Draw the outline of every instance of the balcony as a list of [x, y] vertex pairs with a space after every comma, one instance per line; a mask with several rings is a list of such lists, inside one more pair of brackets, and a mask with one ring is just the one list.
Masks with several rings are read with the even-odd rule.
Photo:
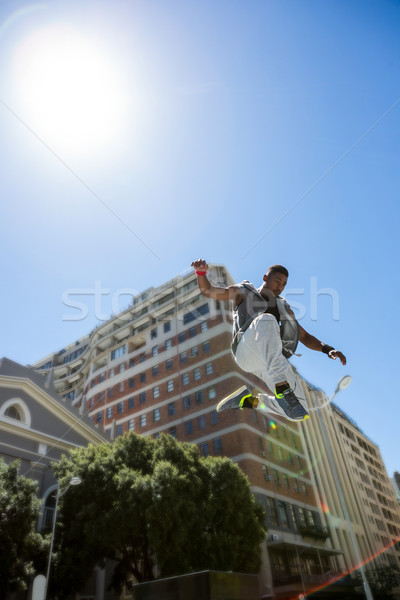
[[329, 537], [329, 533], [326, 528], [320, 527], [313, 525], [306, 525], [300, 527], [300, 532], [303, 538], [307, 537], [312, 539], [321, 540], [325, 541]]

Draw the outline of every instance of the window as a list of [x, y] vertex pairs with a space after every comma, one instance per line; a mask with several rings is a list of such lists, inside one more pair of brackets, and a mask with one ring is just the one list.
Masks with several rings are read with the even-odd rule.
[[123, 345], [111, 351], [111, 360], [114, 360], [119, 357], [125, 354], [126, 350], [126, 346], [124, 345]]
[[159, 386], [155, 386], [153, 389], [153, 398], [158, 398], [160, 393]]
[[216, 397], [216, 392], [214, 388], [210, 388], [208, 392], [208, 396], [210, 400], [215, 399]]
[[213, 373], [213, 367], [212, 363], [207, 363], [205, 368], [206, 370], [206, 375], [209, 375]]
[[125, 370], [125, 364], [123, 363], [121, 363], [119, 370], [120, 373], [123, 373]]
[[135, 380], [134, 378], [130, 378], [129, 381], [129, 387], [132, 388], [135, 386]]
[[185, 385], [189, 384], [189, 375], [190, 374], [186, 373], [182, 375], [182, 384]]
[[203, 456], [208, 456], [209, 454], [208, 446], [208, 442], [204, 442], [200, 444], [200, 451]]
[[172, 322], [169, 321], [165, 322], [163, 328], [164, 326], [164, 333], [166, 333], [170, 331], [171, 329], [171, 323]]
[[195, 368], [193, 372], [193, 376], [195, 381], [200, 379], [201, 377], [201, 373], [199, 368]]
[[186, 324], [198, 318], [202, 315], [204, 315], [208, 313], [209, 312], [209, 308], [208, 303], [196, 308], [193, 312], [189, 312], [185, 314], [184, 313], [183, 320], [184, 324]]
[[153, 377], [158, 376], [159, 372], [159, 367], [158, 365], [154, 365], [152, 369], [152, 373]]
[[105, 373], [101, 373], [100, 376], [100, 382], [103, 382], [105, 379]]
[[201, 324], [201, 332], [203, 332], [207, 331], [208, 328], [207, 323], [206, 321], [202, 321]]
[[185, 351], [180, 354], [180, 363], [182, 364], [187, 362], [187, 355], [186, 351]]
[[139, 397], [140, 403], [145, 403], [146, 399], [146, 392], [141, 392]]
[[117, 436], [121, 436], [123, 432], [123, 428], [122, 424], [118, 424], [116, 430], [116, 434]]
[[183, 398], [183, 405], [185, 410], [190, 409], [191, 405], [191, 401], [190, 396], [187, 396]]
[[210, 350], [210, 342], [208, 341], [205, 342], [204, 341], [202, 345], [203, 353], [208, 353]]
[[279, 472], [275, 469], [272, 469], [273, 476], [275, 483], [277, 483], [279, 485], [281, 484], [279, 476]]
[[117, 405], [117, 413], [119, 414], [123, 413], [124, 408], [124, 404], [123, 402], [119, 402]]
[[177, 434], [176, 427], [172, 427], [171, 429], [170, 427], [169, 433], [172, 437], [176, 438], [177, 436]]
[[133, 418], [128, 421], [128, 430], [130, 431], [134, 430], [134, 420]]
[[158, 346], [153, 346], [152, 349], [152, 356], [154, 357], [158, 355]]
[[291, 504], [289, 504], [289, 508], [290, 514], [291, 519], [293, 528], [297, 531], [298, 530], [298, 526], [295, 511], [294, 506]]
[[107, 392], [107, 396], [108, 398], [112, 398], [114, 394], [114, 388], [112, 387], [113, 388], [109, 388]]
[[191, 338], [197, 335], [197, 331], [196, 326], [189, 328], [189, 337]]
[[173, 367], [173, 361], [172, 359], [168, 359], [166, 362], [166, 370], [171, 370]]
[[168, 350], [172, 348], [172, 340], [171, 338], [165, 341], [165, 349]]
[[278, 500], [277, 502], [278, 506], [278, 511], [280, 522], [282, 527], [288, 528], [288, 519], [286, 511], [286, 507], [284, 502]]
[[266, 505], [267, 510], [268, 524], [271, 525], [278, 525], [278, 516], [276, 507], [275, 502], [273, 498], [267, 497], [267, 507]]
[[119, 385], [119, 391], [121, 394], [124, 390], [124, 383], [126, 382], [120, 382]]
[[215, 410], [211, 412], [211, 423], [214, 425], [218, 423], [219, 421], [219, 416], [216, 410]]
[[167, 391], [170, 392], [174, 390], [174, 382], [173, 380], [169, 380], [167, 383]]
[[147, 415], [145, 414], [144, 414], [140, 416], [140, 426], [142, 427], [146, 426], [147, 419]]
[[220, 437], [214, 439], [214, 452], [217, 453], [221, 453], [222, 451], [222, 438]]
[[153, 329], [151, 331], [151, 339], [155, 339], [157, 336], [157, 328]]
[[141, 363], [145, 361], [146, 360], [146, 356], [145, 353], [141, 353], [139, 358], [139, 362]]
[[145, 382], [146, 380], [146, 374], [147, 373], [143, 372], [141, 373], [140, 374], [140, 382]]
[[153, 421], [159, 421], [160, 419], [160, 408], [157, 408], [153, 410]]
[[200, 390], [195, 393], [195, 400], [197, 404], [199, 404], [203, 402], [203, 392]]
[[[102, 421], [102, 412], [98, 412], [96, 416], [96, 422], [99, 423]], [[12, 408], [14, 407], [9, 407]]]
[[112, 408], [110, 405], [107, 409], [107, 418], [110, 418], [108, 419], [112, 418]]
[[171, 416], [175, 414], [175, 402], [172, 402], [168, 404], [168, 415]]
[[207, 426], [206, 425], [205, 417], [206, 416], [202, 415], [198, 417], [198, 429], [202, 430], [203, 429]]
[[302, 507], [298, 507], [298, 512], [300, 524], [303, 528], [304, 527], [307, 525], [306, 520], [305, 511]]
[[187, 435], [190, 435], [193, 431], [193, 422], [190, 420], [185, 422], [185, 431]]
[[130, 397], [128, 400], [128, 408], [130, 409], [134, 408], [134, 397]]
[[199, 356], [198, 355], [198, 348], [199, 347], [195, 346], [191, 349], [191, 355], [190, 353], [191, 358]]
[[178, 337], [179, 343], [183, 343], [185, 340], [185, 332], [180, 332], [182, 333], [179, 333]]

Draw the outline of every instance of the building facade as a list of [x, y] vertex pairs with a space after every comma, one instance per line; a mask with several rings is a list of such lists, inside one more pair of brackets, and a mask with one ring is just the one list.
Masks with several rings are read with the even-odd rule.
[[[268, 532], [263, 548], [263, 564], [260, 575], [261, 594], [263, 598], [283, 599], [296, 597], [312, 589], [316, 598], [335, 597], [352, 589], [350, 579], [339, 579], [355, 562], [344, 535], [337, 533], [333, 522], [328, 520], [322, 499], [327, 494], [320, 492], [324, 476], [314, 467], [322, 447], [313, 418], [301, 423], [288, 422], [257, 411], [227, 411], [217, 415], [216, 408], [218, 401], [244, 384], [265, 391], [262, 382], [240, 370], [231, 356], [232, 317], [230, 304], [200, 296], [196, 275], [192, 272], [176, 278], [157, 288], [152, 288], [135, 297], [128, 309], [100, 325], [88, 335], [60, 351], [48, 356], [33, 366], [40, 373], [53, 374], [55, 390], [113, 438], [133, 430], [140, 434], [156, 437], [163, 433], [172, 435], [180, 440], [196, 444], [203, 455], [227, 456], [238, 463], [249, 479], [253, 492], [266, 510]], [[209, 277], [215, 285], [227, 286], [234, 283], [226, 269], [219, 265], [210, 267]], [[354, 520], [360, 536], [368, 522]], [[310, 386], [302, 382], [310, 396], [314, 393]], [[331, 498], [327, 496], [326, 505], [332, 506]]]
[[[20, 461], [19, 474], [37, 481], [37, 495], [42, 501], [38, 530], [51, 529], [54, 517], [56, 496], [58, 488], [58, 483], [53, 474], [51, 463], [59, 461], [63, 454], [67, 454], [72, 450], [92, 443], [96, 445], [108, 441], [101, 427], [97, 427], [86, 417], [55, 393], [49, 378], [6, 358], [1, 358], [0, 363], [0, 456], [7, 464], [16, 460]], [[107, 599], [104, 595], [104, 569], [99, 569], [91, 580], [90, 597]], [[11, 597], [17, 600], [31, 598], [32, 588], [27, 593], [15, 594]], [[94, 595], [101, 585], [102, 595]]]

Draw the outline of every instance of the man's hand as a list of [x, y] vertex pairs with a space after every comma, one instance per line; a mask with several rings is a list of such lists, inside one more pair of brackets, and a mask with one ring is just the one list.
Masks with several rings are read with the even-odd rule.
[[192, 266], [195, 270], [202, 271], [206, 271], [208, 270], [208, 266], [207, 262], [203, 259], [197, 259], [191, 263], [191, 268]]
[[344, 357], [343, 353], [337, 350], [331, 350], [328, 355], [330, 359], [336, 360], [338, 357], [343, 365], [346, 365], [347, 361], [345, 355]]

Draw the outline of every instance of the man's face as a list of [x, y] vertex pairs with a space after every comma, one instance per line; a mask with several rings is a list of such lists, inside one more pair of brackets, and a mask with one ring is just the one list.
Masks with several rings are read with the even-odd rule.
[[265, 282], [263, 287], [271, 291], [276, 297], [280, 296], [286, 285], [287, 281], [287, 276], [281, 273], [277, 272], [273, 272], [268, 275], [264, 275], [264, 282]]

